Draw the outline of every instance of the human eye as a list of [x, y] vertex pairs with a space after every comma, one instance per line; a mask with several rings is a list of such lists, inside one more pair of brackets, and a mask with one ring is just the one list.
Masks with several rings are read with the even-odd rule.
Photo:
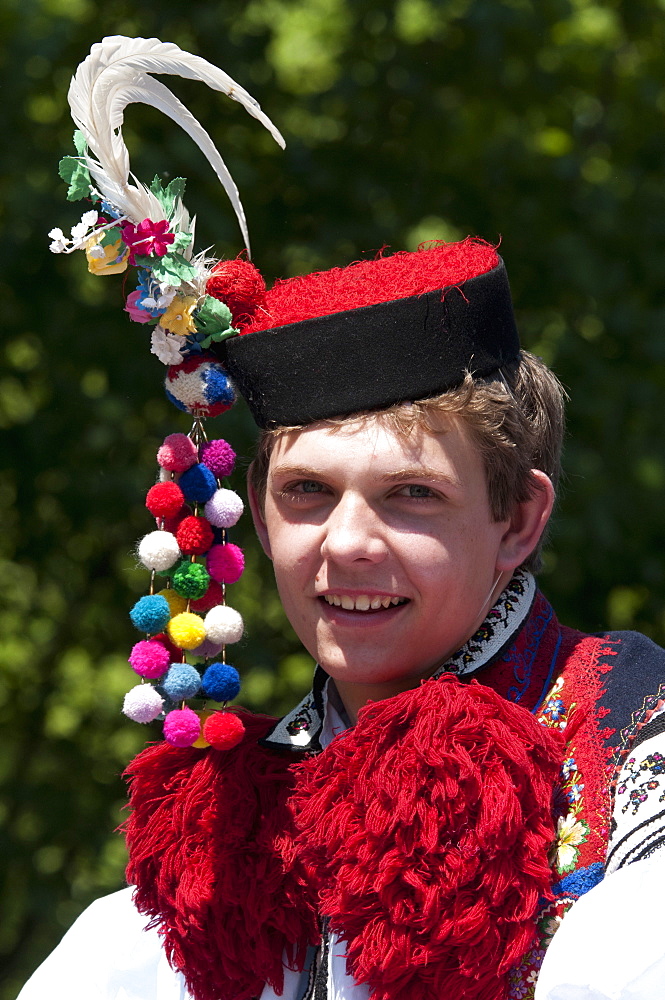
[[423, 484], [406, 484], [399, 488], [396, 492], [398, 496], [412, 499], [421, 500], [440, 499], [441, 495], [433, 489]]
[[322, 494], [327, 492], [327, 487], [319, 481], [312, 479], [302, 479], [297, 481], [287, 483], [278, 490], [279, 495], [283, 498], [297, 501]]

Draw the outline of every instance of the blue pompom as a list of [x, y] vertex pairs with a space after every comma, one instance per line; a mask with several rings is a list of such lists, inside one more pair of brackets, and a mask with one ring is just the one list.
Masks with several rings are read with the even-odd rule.
[[205, 696], [217, 702], [231, 701], [236, 698], [240, 690], [240, 681], [238, 672], [232, 665], [215, 662], [206, 669], [203, 675], [201, 685], [202, 691]]
[[203, 376], [203, 381], [204, 385], [203, 392], [205, 400], [210, 404], [219, 403], [223, 403], [231, 405], [235, 400], [235, 392], [226, 374], [218, 367], [210, 367]]
[[141, 598], [134, 606], [130, 612], [130, 617], [133, 623], [140, 631], [150, 635], [159, 633], [164, 629], [171, 617], [169, 605], [165, 598], [159, 595], [149, 595]]
[[205, 503], [210, 499], [217, 489], [217, 482], [214, 475], [204, 463], [198, 463], [183, 472], [178, 482], [186, 501]]
[[170, 667], [168, 672], [160, 685], [169, 699], [174, 702], [179, 702], [195, 696], [198, 692], [201, 685], [201, 678], [198, 671], [194, 666], [184, 663], [174, 663]]

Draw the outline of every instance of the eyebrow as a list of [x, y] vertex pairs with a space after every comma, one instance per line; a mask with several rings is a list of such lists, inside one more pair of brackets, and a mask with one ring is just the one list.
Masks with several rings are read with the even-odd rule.
[[[422, 481], [428, 481], [434, 484], [460, 487], [460, 482], [458, 478], [435, 468], [417, 465], [396, 470], [385, 474], [380, 477], [381, 481], [388, 483], [401, 482], [414, 479]], [[326, 474], [316, 468], [285, 465], [278, 465], [271, 471], [273, 476], [293, 476], [297, 478], [312, 479], [327, 479]]]
[[460, 482], [458, 478], [435, 468], [424, 466], [413, 466], [394, 471], [381, 477], [385, 482], [393, 482], [413, 479], [426, 480], [438, 484], [442, 484], [456, 487], [460, 486]]

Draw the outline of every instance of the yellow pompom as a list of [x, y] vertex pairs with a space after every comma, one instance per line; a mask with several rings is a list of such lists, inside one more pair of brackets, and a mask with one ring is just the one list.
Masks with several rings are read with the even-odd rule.
[[189, 650], [194, 649], [203, 642], [206, 634], [204, 622], [198, 615], [190, 612], [176, 614], [167, 625], [167, 633], [176, 646], [182, 649]]
[[169, 606], [170, 612], [172, 617], [185, 611], [187, 606], [187, 602], [185, 598], [181, 597], [176, 591], [170, 588], [167, 588], [159, 591], [159, 595], [165, 598]]
[[215, 710], [210, 710], [206, 709], [197, 712], [196, 714], [200, 717], [201, 723], [201, 734], [194, 744], [191, 745], [196, 748], [205, 748], [211, 746], [205, 738], [203, 734], [203, 726], [209, 717], [214, 714]]

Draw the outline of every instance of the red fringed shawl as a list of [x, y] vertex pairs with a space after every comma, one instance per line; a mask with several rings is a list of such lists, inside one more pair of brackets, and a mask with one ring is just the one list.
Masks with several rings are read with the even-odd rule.
[[176, 749], [162, 743], [141, 753], [130, 767], [132, 815], [128, 822], [129, 880], [137, 885], [136, 904], [160, 928], [171, 964], [183, 972], [195, 1000], [248, 1000], [259, 995], [267, 981], [280, 993], [283, 985], [282, 960], [301, 968], [308, 944], [317, 942], [319, 913], [346, 942], [349, 968], [356, 980], [371, 985], [374, 1000], [412, 1000], [448, 996], [468, 1000], [498, 1000], [505, 995], [507, 970], [517, 963], [532, 942], [538, 898], [549, 894], [550, 872], [546, 856], [554, 838], [550, 799], [561, 758], [561, 736], [540, 726], [526, 710], [507, 701], [487, 687], [446, 676], [362, 709], [355, 728], [337, 737], [321, 755], [297, 762], [256, 745], [273, 720], [242, 713], [247, 729], [245, 741], [232, 751]]

